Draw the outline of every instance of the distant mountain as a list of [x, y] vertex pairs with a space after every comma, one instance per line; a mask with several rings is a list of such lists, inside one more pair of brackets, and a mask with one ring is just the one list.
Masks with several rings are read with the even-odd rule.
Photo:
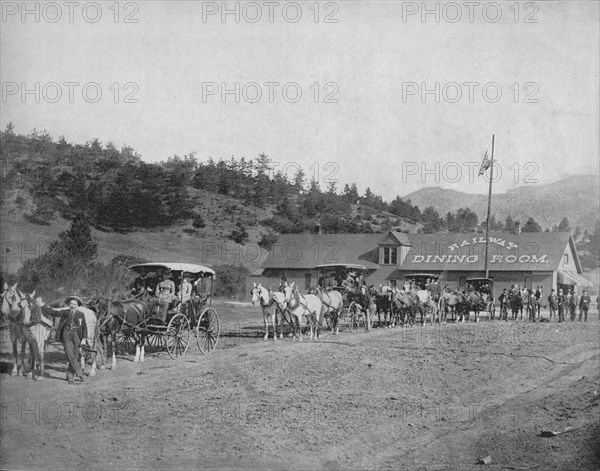
[[[502, 222], [509, 215], [524, 224], [528, 217], [533, 217], [544, 228], [559, 224], [565, 215], [573, 228], [578, 226], [582, 229], [593, 229], [595, 221], [599, 219], [600, 209], [600, 187], [598, 175], [574, 175], [557, 182], [541, 185], [529, 185], [510, 190], [504, 193], [492, 195], [492, 214]], [[416, 191], [402, 198], [406, 201], [410, 200], [412, 204], [418, 205], [421, 210], [429, 206], [434, 207], [443, 218], [449, 210], [454, 213], [458, 208], [467, 207], [477, 213], [480, 221], [485, 219], [487, 211], [487, 195], [471, 194], [435, 187], [430, 187]]]

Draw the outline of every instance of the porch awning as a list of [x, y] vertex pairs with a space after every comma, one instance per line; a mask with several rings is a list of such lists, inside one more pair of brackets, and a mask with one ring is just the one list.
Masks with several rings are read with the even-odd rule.
[[594, 284], [576, 273], [568, 271], [558, 270], [558, 283], [560, 284], [575, 285], [583, 287], [592, 287]]

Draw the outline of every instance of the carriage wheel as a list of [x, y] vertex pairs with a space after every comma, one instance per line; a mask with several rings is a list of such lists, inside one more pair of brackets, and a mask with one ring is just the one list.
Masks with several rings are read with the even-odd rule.
[[353, 301], [348, 308], [347, 323], [350, 331], [353, 332], [358, 328], [359, 323], [359, 319], [358, 308], [357, 304]]
[[148, 345], [149, 351], [159, 351], [164, 349], [165, 345], [164, 339], [163, 335], [165, 331], [165, 328], [164, 324], [160, 318], [148, 318], [144, 324], [143, 327], [147, 333], [146, 340]]
[[166, 345], [169, 356], [174, 359], [178, 358], [186, 353], [189, 345], [190, 329], [190, 324], [188, 318], [184, 315], [180, 313], [176, 313], [170, 320], [166, 332]]
[[490, 301], [487, 306], [488, 318], [489, 320], [493, 320], [495, 316], [495, 306], [493, 302], [494, 301]]
[[149, 334], [146, 338], [148, 345], [148, 347], [150, 351], [159, 351], [164, 349], [165, 343], [164, 345], [164, 340], [162, 335], [158, 333]]
[[217, 345], [220, 333], [220, 324], [216, 310], [212, 308], [207, 308], [201, 314], [196, 327], [196, 341], [199, 349], [202, 354], [209, 354]]
[[118, 347], [118, 352], [123, 355], [130, 355], [135, 354], [135, 347], [136, 343], [133, 334], [130, 330], [126, 332], [118, 333], [116, 340]]

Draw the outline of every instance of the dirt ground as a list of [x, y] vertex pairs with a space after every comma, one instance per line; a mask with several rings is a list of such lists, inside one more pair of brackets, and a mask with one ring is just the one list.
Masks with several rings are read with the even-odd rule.
[[[3, 469], [335, 469], [451, 470], [479, 469], [478, 458], [492, 457], [486, 469], [600, 470], [600, 326], [595, 308], [588, 323], [469, 323], [393, 329], [375, 328], [370, 333], [342, 331], [338, 337], [325, 332], [320, 341], [262, 340], [262, 319], [259, 309], [248, 304], [216, 303], [224, 331], [217, 349], [205, 357], [199, 353], [194, 343], [186, 356], [174, 362], [164, 352], [147, 356], [145, 363], [133, 363], [131, 356], [118, 357], [117, 370], [104, 369], [83, 384], [71, 386], [65, 381], [65, 358], [60, 345], [52, 344], [47, 347], [47, 376], [43, 382], [10, 376], [10, 342], [3, 334], [0, 381], [2, 402], [0, 464]], [[563, 431], [568, 425], [581, 428], [550, 438], [539, 436], [542, 430]]]

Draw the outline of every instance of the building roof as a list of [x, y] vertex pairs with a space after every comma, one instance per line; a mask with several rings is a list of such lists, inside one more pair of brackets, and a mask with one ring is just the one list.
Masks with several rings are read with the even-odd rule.
[[266, 268], [312, 269], [319, 265], [332, 264], [352, 264], [363, 265], [368, 269], [375, 269], [379, 268], [378, 260], [379, 256], [379, 249], [378, 244], [382, 238], [382, 234], [283, 234], [278, 238], [277, 242], [270, 250], [262, 266]]
[[[311, 269], [320, 264], [348, 263], [364, 265], [368, 269], [384, 269], [378, 264], [379, 252], [379, 244], [388, 244], [391, 236], [384, 237], [380, 234], [285, 234], [280, 237], [263, 264], [263, 268]], [[402, 272], [479, 271], [484, 271], [485, 241], [485, 233], [468, 233], [406, 234], [398, 233], [409, 242], [398, 240], [399, 245], [411, 245], [407, 255], [400, 265], [393, 268]], [[581, 268], [573, 239], [568, 232], [523, 233], [521, 234], [504, 233], [490, 233], [490, 238], [488, 258], [490, 271], [556, 271], [561, 264], [563, 254], [569, 244], [573, 255], [577, 272], [581, 274]]]
[[[488, 267], [490, 271], [553, 271], [558, 269], [562, 262], [562, 256], [569, 244], [579, 273], [581, 269], [573, 240], [569, 232], [520, 233], [516, 234], [503, 232], [490, 234], [488, 253]], [[465, 270], [480, 271], [485, 270], [485, 234], [474, 234], [445, 233], [441, 234], [408, 234], [412, 245], [400, 269], [415, 271], [421, 270], [430, 271], [461, 271]]]

